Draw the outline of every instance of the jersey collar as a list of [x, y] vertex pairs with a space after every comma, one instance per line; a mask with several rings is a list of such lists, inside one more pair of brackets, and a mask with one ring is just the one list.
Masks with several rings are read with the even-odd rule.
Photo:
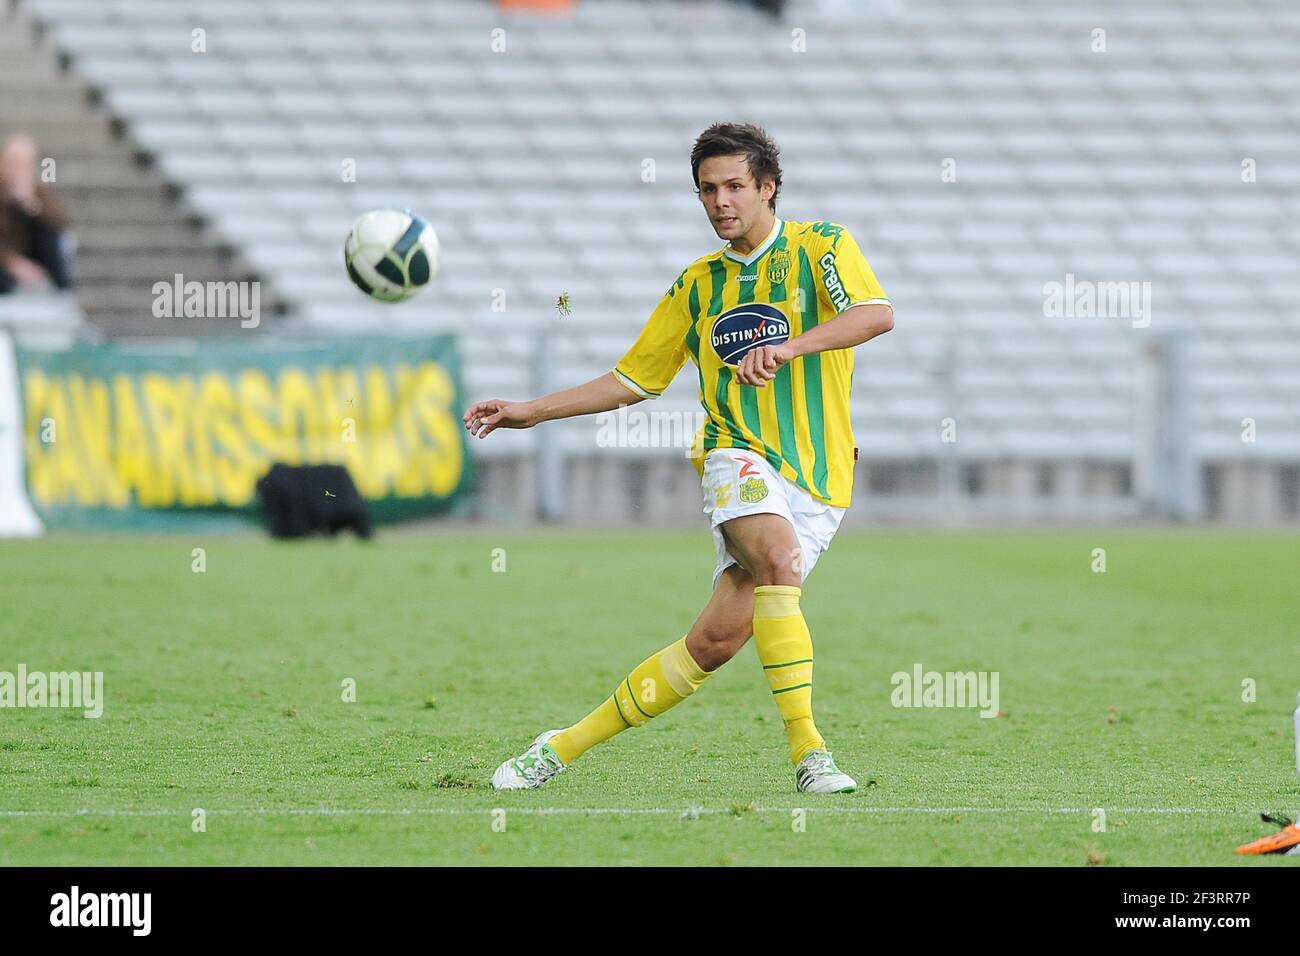
[[783, 220], [777, 217], [774, 222], [772, 230], [764, 241], [758, 246], [753, 251], [748, 257], [743, 257], [732, 249], [729, 242], [722, 255], [746, 266], [751, 264], [761, 257], [771, 246], [780, 234], [784, 225]]

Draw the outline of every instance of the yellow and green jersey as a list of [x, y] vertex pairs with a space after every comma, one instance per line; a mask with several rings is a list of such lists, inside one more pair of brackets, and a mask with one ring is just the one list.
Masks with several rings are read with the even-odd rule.
[[852, 348], [801, 356], [781, 368], [774, 379], [761, 388], [737, 384], [733, 375], [745, 353], [756, 346], [780, 344], [856, 305], [889, 302], [855, 240], [842, 226], [827, 222], [784, 222], [778, 218], [768, 239], [746, 257], [728, 247], [692, 262], [663, 297], [635, 342], [613, 371], [622, 383], [641, 396], [659, 396], [690, 357], [699, 370], [700, 399], [708, 417], [697, 438], [697, 469], [710, 449], [730, 447], [745, 448], [763, 455], [782, 475], [817, 498], [837, 507], [849, 506], [853, 479], [854, 443], [850, 419], [850, 395], [854, 357]]

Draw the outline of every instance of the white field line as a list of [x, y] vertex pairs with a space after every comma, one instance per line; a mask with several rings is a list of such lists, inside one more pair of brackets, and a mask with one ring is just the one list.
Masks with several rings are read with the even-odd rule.
[[[627, 808], [613, 807], [532, 807], [488, 806], [473, 808], [430, 807], [386, 808], [311, 807], [289, 808], [248, 807], [244, 808], [202, 808], [208, 816], [463, 816], [488, 815], [499, 809], [511, 814], [538, 816], [658, 815], [684, 817], [714, 815], [789, 814], [797, 810], [810, 813], [855, 814], [926, 814], [957, 815], [962, 814], [1081, 815], [1094, 813], [1097, 807], [895, 807], [888, 806], [837, 807], [807, 805], [799, 807], [755, 807], [749, 810], [726, 807]], [[0, 818], [154, 817], [191, 817], [193, 809], [138, 809], [82, 808], [74, 810], [0, 810]], [[1260, 811], [1236, 808], [1160, 807], [1102, 807], [1109, 814], [1204, 815], [1255, 815]]]

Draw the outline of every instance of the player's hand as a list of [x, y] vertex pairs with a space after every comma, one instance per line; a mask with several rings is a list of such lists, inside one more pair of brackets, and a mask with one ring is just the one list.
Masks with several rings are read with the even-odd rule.
[[737, 369], [736, 382], [757, 387], [764, 387], [768, 381], [773, 379], [781, 367], [788, 363], [793, 356], [788, 343], [775, 346], [762, 346], [750, 350], [743, 358]]
[[473, 435], [482, 438], [497, 428], [510, 428], [519, 429], [531, 427], [534, 423], [528, 403], [503, 401], [498, 399], [493, 399], [474, 404], [464, 413], [463, 420], [466, 428]]

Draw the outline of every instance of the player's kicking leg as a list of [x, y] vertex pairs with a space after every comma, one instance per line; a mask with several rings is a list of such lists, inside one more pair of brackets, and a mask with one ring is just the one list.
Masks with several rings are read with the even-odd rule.
[[799, 605], [804, 570], [799, 541], [791, 521], [781, 514], [762, 513], [733, 518], [720, 524], [729, 551], [749, 572], [754, 582], [754, 614], [752, 630], [758, 655], [785, 726], [799, 791], [815, 793], [853, 792], [857, 789], [855, 780], [838, 769], [814, 722], [812, 713], [813, 651], [811, 636]]
[[543, 786], [587, 750], [628, 728], [641, 726], [691, 695], [707, 677], [736, 653], [750, 637], [754, 614], [754, 589], [752, 577], [734, 564], [722, 574], [711, 598], [685, 637], [640, 663], [601, 705], [570, 728], [549, 731], [537, 737], [525, 752], [500, 764], [493, 776], [492, 784], [495, 789], [529, 789]]

